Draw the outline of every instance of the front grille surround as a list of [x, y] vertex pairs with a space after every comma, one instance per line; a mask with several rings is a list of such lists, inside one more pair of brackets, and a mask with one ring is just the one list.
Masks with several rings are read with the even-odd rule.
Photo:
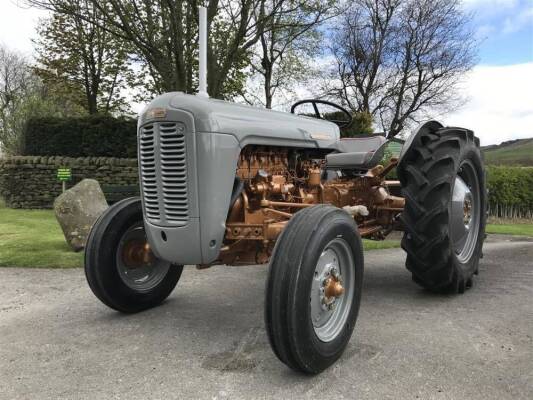
[[141, 126], [139, 134], [139, 151], [141, 192], [146, 219], [154, 224], [164, 226], [186, 226], [189, 220], [189, 202], [187, 144], [186, 125], [180, 122], [152, 122]]

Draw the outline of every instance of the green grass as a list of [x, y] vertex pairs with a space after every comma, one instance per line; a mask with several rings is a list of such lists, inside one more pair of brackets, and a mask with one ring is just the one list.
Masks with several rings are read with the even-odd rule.
[[533, 223], [531, 224], [491, 224], [487, 225], [486, 232], [496, 234], [503, 234], [516, 235], [529, 236], [533, 237]]
[[533, 166], [533, 138], [528, 139], [524, 139], [512, 141], [495, 146], [489, 146], [483, 149], [484, 156], [486, 165]]
[[363, 239], [363, 242], [364, 250], [368, 251], [369, 250], [378, 250], [383, 249], [396, 248], [400, 247], [400, 241], [398, 240], [388, 240], [378, 241]]
[[51, 210], [16, 210], [0, 207], [0, 267], [24, 267], [47, 268], [60, 268], [81, 267], [83, 263], [83, 253], [76, 253], [71, 250], [65, 241], [63, 234]]

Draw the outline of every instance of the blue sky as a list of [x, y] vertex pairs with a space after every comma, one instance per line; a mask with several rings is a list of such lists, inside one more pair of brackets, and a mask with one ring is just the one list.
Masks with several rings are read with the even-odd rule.
[[474, 17], [473, 22], [474, 28], [481, 43], [480, 50], [480, 63], [486, 65], [506, 65], [524, 63], [533, 61], [533, 0], [468, 0], [464, 3], [467, 11], [472, 12]]
[[[463, 0], [464, 11], [473, 13], [473, 28], [480, 43], [479, 63], [465, 78], [461, 88], [461, 94], [468, 99], [467, 103], [456, 111], [434, 117], [449, 125], [463, 126], [474, 130], [481, 139], [483, 145], [491, 144], [517, 138], [533, 137], [533, 0]], [[0, 0], [0, 43], [22, 52], [31, 57], [33, 50], [31, 41], [39, 17], [43, 17], [47, 14], [41, 10], [22, 8], [25, 0]], [[135, 105], [135, 110], [140, 110], [143, 105]]]

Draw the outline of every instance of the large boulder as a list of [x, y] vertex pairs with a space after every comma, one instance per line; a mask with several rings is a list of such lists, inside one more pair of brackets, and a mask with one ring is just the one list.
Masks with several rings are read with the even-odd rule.
[[55, 215], [63, 231], [66, 241], [74, 251], [81, 251], [85, 246], [91, 227], [97, 219], [108, 207], [104, 194], [98, 182], [92, 179], [84, 179], [72, 188], [67, 190], [54, 200], [54, 207]]

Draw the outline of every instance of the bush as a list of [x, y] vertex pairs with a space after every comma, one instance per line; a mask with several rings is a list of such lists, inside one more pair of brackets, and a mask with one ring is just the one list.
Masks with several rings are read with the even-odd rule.
[[511, 218], [530, 218], [533, 210], [533, 168], [521, 167], [487, 166], [487, 184], [489, 192], [489, 205], [490, 215], [498, 217]]
[[366, 112], [359, 112], [353, 114], [353, 121], [350, 127], [341, 129], [341, 137], [356, 137], [360, 134], [370, 134], [374, 133], [372, 115]]
[[28, 120], [24, 133], [24, 144], [23, 155], [79, 157], [95, 156], [102, 157], [137, 158], [136, 125], [136, 120], [129, 118], [116, 118], [105, 115], [96, 115], [87, 117], [73, 118], [57, 118], [53, 117], [35, 118]]

